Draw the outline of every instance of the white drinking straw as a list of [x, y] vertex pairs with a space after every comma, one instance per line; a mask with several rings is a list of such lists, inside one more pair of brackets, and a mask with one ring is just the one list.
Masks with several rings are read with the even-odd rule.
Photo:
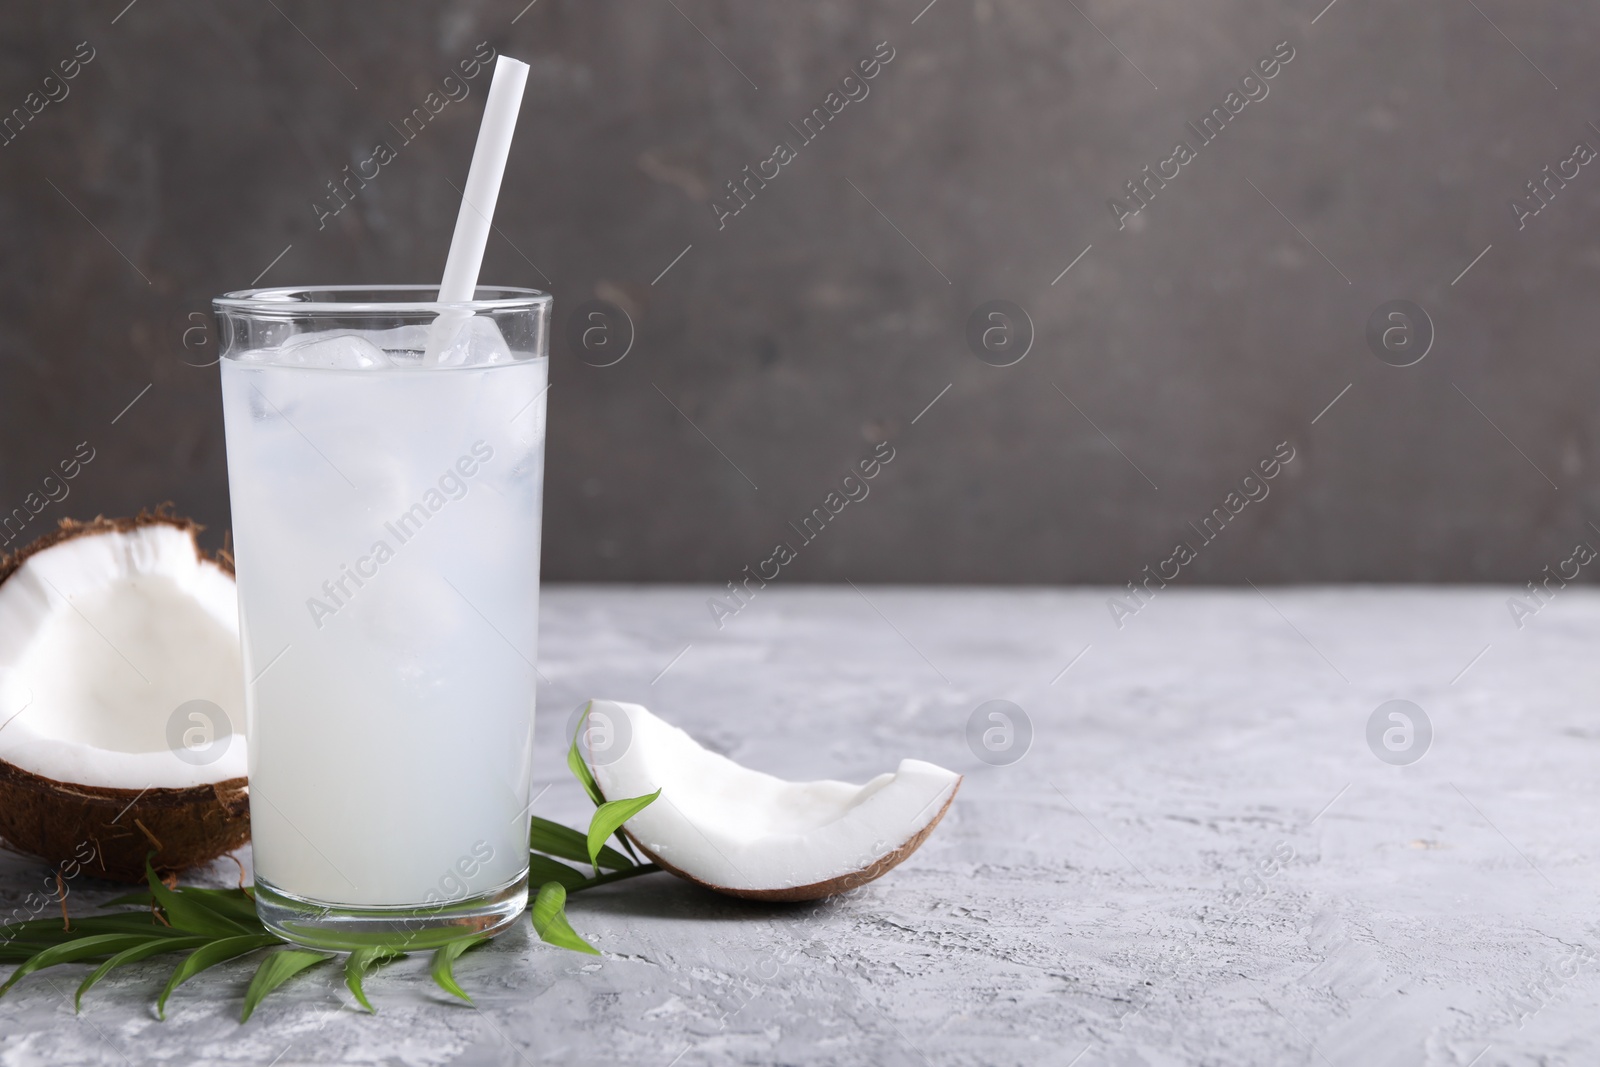
[[[464, 303], [473, 299], [529, 69], [527, 64], [502, 54], [497, 58], [438, 297], [440, 303]], [[457, 313], [440, 315], [434, 323], [425, 362], [436, 363], [439, 351], [451, 338], [452, 329], [467, 317]]]

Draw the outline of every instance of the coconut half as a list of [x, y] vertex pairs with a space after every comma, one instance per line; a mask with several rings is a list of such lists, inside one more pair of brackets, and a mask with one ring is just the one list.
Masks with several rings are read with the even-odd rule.
[[246, 754], [236, 589], [229, 556], [208, 557], [198, 546], [196, 524], [159, 510], [128, 519], [62, 520], [58, 529], [0, 561], [0, 839], [48, 861], [116, 880], [142, 881], [146, 855], [163, 874], [200, 864], [242, 845], [249, 837]]
[[[914, 758], [860, 786], [833, 780], [790, 782], [743, 766], [698, 744], [686, 732], [663, 721], [640, 705], [597, 700], [591, 703], [589, 722], [606, 728], [580, 732], [579, 744], [603, 797], [616, 800], [661, 791], [659, 799], [628, 821], [624, 830], [641, 850], [668, 871], [724, 894], [766, 901], [806, 901], [842, 893], [880, 877], [916, 850], [945, 814], [959, 786], [961, 775]], [[604, 751], [588, 744], [598, 735], [608, 740]]]

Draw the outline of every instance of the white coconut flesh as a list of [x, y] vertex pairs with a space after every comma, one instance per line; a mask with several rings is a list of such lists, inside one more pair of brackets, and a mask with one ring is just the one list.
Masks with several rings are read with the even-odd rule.
[[830, 883], [867, 870], [919, 838], [944, 812], [961, 779], [952, 771], [915, 759], [903, 759], [895, 772], [881, 774], [861, 786], [834, 780], [792, 782], [748, 768], [702, 746], [640, 705], [597, 700], [591, 704], [590, 721], [600, 725], [609, 716], [612, 739], [624, 741], [620, 755], [607, 751], [589, 760], [597, 785], [608, 800], [661, 792], [660, 798], [627, 822], [628, 833], [646, 850], [691, 879], [713, 887], [739, 891], [773, 891]]
[[[0, 760], [54, 781], [123, 789], [182, 788], [244, 777], [247, 769], [236, 592], [233, 578], [213, 561], [200, 559], [189, 531], [163, 523], [70, 538], [31, 555], [0, 587]], [[224, 751], [211, 762], [184, 761], [169, 745], [169, 724], [180, 707], [194, 700], [210, 701], [226, 714], [232, 735]], [[181, 726], [209, 732], [213, 741], [224, 727], [198, 721]]]

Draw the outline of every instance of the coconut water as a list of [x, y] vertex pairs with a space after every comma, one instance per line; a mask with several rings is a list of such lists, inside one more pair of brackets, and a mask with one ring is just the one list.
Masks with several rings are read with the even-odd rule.
[[435, 366], [401, 358], [358, 336], [326, 337], [221, 361], [245, 671], [254, 857], [257, 879], [286, 895], [338, 906], [412, 906], [468, 900], [516, 882], [527, 869], [547, 358], [512, 358], [489, 343], [476, 351], [468, 329], [465, 348]]

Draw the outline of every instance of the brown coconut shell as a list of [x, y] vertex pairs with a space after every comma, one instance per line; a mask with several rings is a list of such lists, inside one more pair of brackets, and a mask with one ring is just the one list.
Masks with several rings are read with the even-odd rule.
[[964, 778], [958, 778], [945, 802], [928, 824], [906, 841], [865, 868], [827, 880], [802, 886], [767, 889], [730, 888], [706, 882], [681, 870], [652, 852], [626, 826], [622, 830], [642, 853], [667, 872], [723, 895], [766, 902], [802, 902], [820, 899], [848, 891], [875, 880], [897, 866], [918, 849], [946, 814]]
[[[203, 864], [243, 845], [250, 837], [247, 779], [239, 777], [207, 785], [178, 788], [123, 789], [52, 780], [0, 759], [0, 837], [17, 849], [38, 856], [57, 868], [70, 865], [92, 875], [123, 882], [143, 882], [147, 856], [158, 874], [169, 874]], [[196, 536], [203, 527], [187, 518], [173, 515], [170, 502], [127, 519], [98, 517], [85, 523], [63, 518], [52, 532], [0, 559], [0, 585], [10, 578], [29, 557], [45, 549], [81, 537], [130, 532], [145, 526], [166, 525], [189, 533], [199, 560], [213, 562], [231, 575], [234, 571], [232, 556], [225, 548], [212, 556], [201, 550]]]
[[18, 849], [44, 859], [54, 866], [75, 863], [86, 873], [115, 881], [143, 883], [147, 855], [158, 874], [173, 873], [203, 864], [245, 844], [250, 838], [249, 805], [245, 778], [237, 778], [214, 784], [184, 788], [116, 789], [60, 782], [31, 773], [0, 759], [0, 836]]

